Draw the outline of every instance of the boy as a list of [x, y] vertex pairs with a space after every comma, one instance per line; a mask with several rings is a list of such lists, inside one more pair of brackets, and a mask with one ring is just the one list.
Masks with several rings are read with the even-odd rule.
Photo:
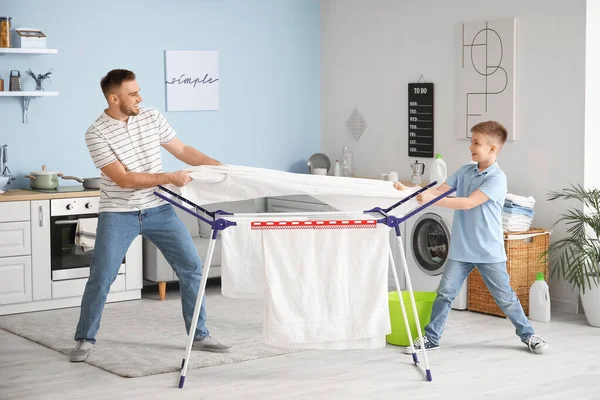
[[[471, 129], [472, 135], [470, 149], [472, 159], [476, 164], [472, 163], [465, 165], [447, 179], [445, 183], [436, 189], [431, 189], [417, 196], [417, 201], [423, 205], [454, 186], [457, 190], [455, 198], [444, 198], [438, 201], [436, 205], [456, 210], [452, 228], [452, 239], [447, 262], [437, 291], [437, 295], [433, 305], [430, 323], [424, 328], [424, 345], [427, 350], [438, 350], [440, 340], [452, 303], [470, 272], [477, 267], [485, 283], [496, 302], [516, 328], [516, 333], [524, 344], [535, 354], [540, 354], [548, 348], [547, 343], [540, 337], [536, 335], [526, 316], [516, 295], [510, 286], [506, 266], [506, 256], [504, 246], [502, 222], [502, 210], [507, 190], [507, 181], [505, 175], [496, 162], [496, 158], [507, 138], [507, 131], [500, 123], [493, 121], [478, 123]], [[397, 190], [406, 190], [405, 186], [398, 182], [394, 184]], [[420, 351], [422, 345], [415, 338], [415, 350]], [[409, 346], [405, 352], [410, 353]]]

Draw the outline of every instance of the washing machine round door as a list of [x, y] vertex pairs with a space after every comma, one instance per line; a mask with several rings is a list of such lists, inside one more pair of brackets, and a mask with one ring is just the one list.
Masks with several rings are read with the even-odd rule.
[[447, 259], [450, 243], [450, 229], [441, 216], [433, 213], [427, 213], [420, 216], [415, 223], [412, 233], [412, 251], [417, 265], [420, 270], [429, 275], [434, 276], [439, 275], [443, 273], [445, 263]]

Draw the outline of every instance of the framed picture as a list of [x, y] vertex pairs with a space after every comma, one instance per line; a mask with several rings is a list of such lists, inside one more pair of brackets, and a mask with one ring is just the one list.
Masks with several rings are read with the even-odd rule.
[[509, 140], [517, 140], [517, 122], [516, 97], [517, 93], [516, 78], [516, 58], [517, 22], [516, 18], [498, 20], [470, 22], [461, 24], [460, 29], [459, 64], [457, 84], [458, 91], [457, 96], [458, 111], [457, 120], [457, 135], [459, 139], [470, 139], [471, 135], [470, 130], [476, 123], [489, 120], [495, 120], [506, 126]]
[[167, 50], [165, 54], [166, 88], [166, 111], [186, 111], [219, 110], [219, 82], [218, 51], [193, 51]]

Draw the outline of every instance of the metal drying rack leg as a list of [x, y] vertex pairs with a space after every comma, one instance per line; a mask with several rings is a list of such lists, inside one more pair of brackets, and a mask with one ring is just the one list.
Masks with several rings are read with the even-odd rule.
[[194, 309], [193, 318], [189, 329], [187, 346], [185, 356], [183, 359], [180, 373], [179, 388], [183, 388], [191, 354], [193, 344], [201, 307], [205, 294], [205, 290], [216, 242], [216, 238], [218, 230], [213, 228], [212, 235], [203, 267], [202, 276], [199, 290]]

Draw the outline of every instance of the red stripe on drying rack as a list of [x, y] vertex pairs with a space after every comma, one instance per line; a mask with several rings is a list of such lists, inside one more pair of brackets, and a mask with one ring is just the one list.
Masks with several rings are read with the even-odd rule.
[[308, 221], [255, 221], [251, 222], [251, 230], [263, 230], [314, 229], [359, 229], [374, 228], [378, 225], [376, 220], [312, 220]]

